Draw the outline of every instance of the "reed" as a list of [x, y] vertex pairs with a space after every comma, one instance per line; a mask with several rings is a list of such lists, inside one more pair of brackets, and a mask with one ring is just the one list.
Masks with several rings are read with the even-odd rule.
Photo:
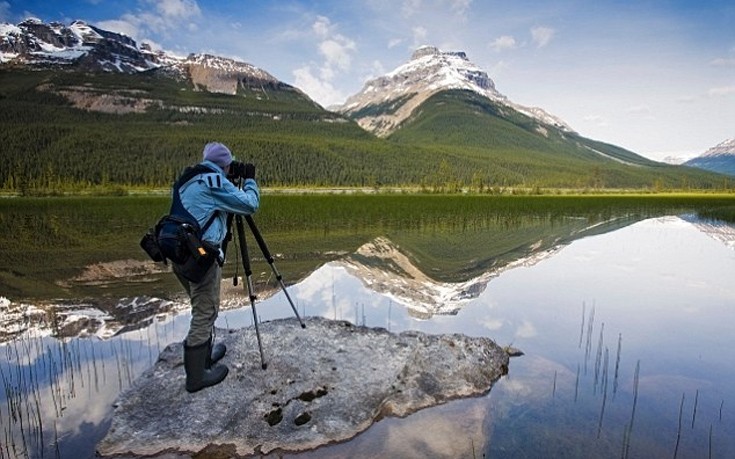
[[619, 337], [617, 347], [616, 359], [614, 372], [613, 393], [612, 398], [614, 402], [617, 391], [619, 376], [619, 369], [621, 356], [622, 342], [622, 333], [619, 333]]
[[640, 360], [637, 360], [635, 369], [633, 385], [634, 389], [634, 393], [631, 413], [631, 417], [624, 430], [623, 445], [623, 450], [622, 455], [623, 459], [627, 459], [629, 457], [631, 440], [638, 398], [638, 394], [640, 371]]
[[697, 389], [695, 393], [695, 397], [693, 411], [692, 415], [691, 428], [694, 429], [697, 411], [699, 396], [699, 390]]
[[596, 395], [596, 392], [599, 380], [600, 372], [602, 361], [603, 350], [604, 334], [604, 322], [602, 322], [601, 325], [596, 354], [595, 363], [595, 367], [593, 391], [593, 395]]
[[604, 356], [603, 383], [603, 398], [599, 417], [598, 424], [597, 438], [599, 439], [601, 435], [603, 422], [607, 399], [608, 389], [608, 378], [609, 356], [608, 348], [606, 346]]
[[585, 312], [586, 306], [585, 302], [583, 302], [582, 313], [582, 318], [580, 328], [579, 344], [578, 346], [580, 350], [582, 346], [582, 344], [584, 331], [585, 319]]
[[584, 369], [584, 375], [588, 374], [587, 373], [587, 365], [591, 351], [592, 347], [592, 334], [594, 322], [595, 314], [595, 308], [594, 303], [589, 317], [587, 329], [586, 342], [585, 350]]
[[[67, 409], [73, 404], [83, 403], [102, 391], [109, 378], [105, 378], [106, 370], [116, 372], [119, 390], [126, 388], [146, 368], [152, 363], [149, 355], [158, 355], [162, 347], [158, 344], [151, 352], [146, 352], [147, 343], [143, 338], [131, 340], [124, 337], [115, 337], [108, 341], [95, 342], [96, 338], [76, 338], [65, 341], [46, 337], [21, 334], [1, 347], [5, 361], [0, 361], [0, 388], [4, 399], [0, 405], [0, 459], [34, 459], [48, 457], [62, 457], [62, 446], [66, 433], [58, 431], [61, 425], [58, 421], [68, 414]], [[174, 328], [165, 328], [164, 336], [158, 337], [157, 342], [170, 342], [173, 338]], [[116, 357], [118, 362], [117, 373], [115, 366], [104, 366], [105, 361]]]
[[677, 457], [679, 447], [680, 443], [682, 427], [683, 409], [685, 399], [685, 395], [683, 392], [680, 404], [678, 422], [678, 426], [675, 447], [673, 455], [674, 459]]

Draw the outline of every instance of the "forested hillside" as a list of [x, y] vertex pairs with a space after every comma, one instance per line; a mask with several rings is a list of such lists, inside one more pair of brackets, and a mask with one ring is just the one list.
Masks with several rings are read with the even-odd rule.
[[693, 187], [728, 186], [724, 178], [714, 179], [712, 175], [698, 171], [655, 162], [622, 148], [584, 138], [575, 133], [558, 130], [470, 91], [453, 90], [439, 93], [433, 96], [389, 138], [393, 142], [409, 145], [430, 145], [443, 151], [461, 151], [465, 154], [485, 158], [484, 167], [477, 171], [493, 183], [523, 183], [527, 177], [534, 177], [533, 183], [539, 186], [558, 187], [570, 186], [575, 188], [668, 187], [684, 188]]
[[241, 88], [235, 96], [197, 91], [189, 83], [154, 72], [134, 75], [0, 69], [0, 191], [20, 193], [48, 193], [93, 190], [168, 187], [184, 166], [199, 161], [203, 144], [214, 139], [228, 144], [238, 158], [258, 165], [258, 177], [263, 186], [420, 186], [440, 190], [474, 187], [479, 190], [508, 186], [539, 187], [689, 187], [706, 188], [721, 187], [726, 183], [717, 175], [651, 163], [630, 165], [604, 158], [581, 145], [576, 158], [558, 154], [563, 147], [549, 148], [521, 125], [472, 116], [458, 105], [447, 119], [438, 105], [413, 119], [414, 126], [402, 130], [389, 139], [378, 139], [341, 115], [326, 111], [296, 91], [281, 91], [276, 88]]

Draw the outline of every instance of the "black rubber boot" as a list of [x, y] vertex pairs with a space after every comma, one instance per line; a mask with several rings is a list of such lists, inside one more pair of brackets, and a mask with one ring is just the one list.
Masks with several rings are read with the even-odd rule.
[[211, 339], [206, 342], [196, 346], [190, 347], [184, 343], [184, 359], [186, 375], [186, 390], [189, 392], [195, 392], [207, 387], [218, 384], [224, 380], [227, 375], [229, 370], [225, 365], [219, 364], [212, 364], [210, 368], [207, 368], [207, 363], [211, 358]]
[[[226, 347], [223, 343], [218, 343], [213, 346], [211, 345], [213, 340], [211, 337], [207, 344], [209, 347], [209, 355], [207, 359], [205, 368], [207, 369], [211, 368], [212, 364], [218, 362], [226, 353]], [[186, 340], [184, 340], [183, 343], [186, 348]]]
[[209, 358], [208, 356], [206, 367], [208, 369], [212, 367], [212, 365], [219, 361], [225, 355], [226, 351], [226, 347], [223, 343], [219, 343], [212, 345], [213, 338], [208, 341], [210, 347]]

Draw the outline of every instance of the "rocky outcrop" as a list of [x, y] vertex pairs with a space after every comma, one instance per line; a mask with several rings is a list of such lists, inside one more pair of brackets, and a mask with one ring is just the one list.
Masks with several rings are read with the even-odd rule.
[[245, 88], [261, 91], [265, 94], [267, 89], [284, 89], [289, 86], [281, 82], [265, 71], [249, 64], [207, 54], [193, 54], [179, 64], [188, 74], [195, 88], [203, 88], [210, 92], [214, 92], [235, 95], [240, 85]]
[[266, 371], [261, 369], [254, 328], [219, 332], [218, 339], [226, 344], [228, 351], [223, 361], [231, 370], [223, 383], [193, 394], [186, 392], [181, 343], [172, 344], [162, 352], [155, 366], [142, 375], [116, 402], [110, 430], [98, 446], [100, 456], [164, 456], [190, 457], [200, 453], [222, 452], [231, 457], [280, 451], [300, 451], [351, 438], [384, 416], [405, 416], [415, 411], [453, 399], [484, 394], [508, 369], [508, 354], [488, 338], [472, 338], [461, 335], [429, 335], [417, 332], [390, 333], [385, 330], [354, 326], [346, 322], [309, 317], [303, 330], [294, 318], [264, 323], [260, 326], [263, 347], [268, 365]]

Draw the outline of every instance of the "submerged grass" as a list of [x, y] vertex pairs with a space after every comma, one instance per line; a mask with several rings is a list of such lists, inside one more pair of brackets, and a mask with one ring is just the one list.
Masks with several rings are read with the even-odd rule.
[[[570, 218], [580, 219], [580, 227], [622, 216], [644, 217], [696, 212], [708, 218], [735, 218], [735, 194], [590, 195], [495, 196], [479, 195], [320, 195], [271, 195], [265, 194], [255, 219], [271, 250], [280, 259], [279, 266], [287, 279], [297, 279], [327, 261], [354, 250], [377, 236], [387, 236], [416, 255], [418, 264], [429, 270], [439, 267], [444, 268], [446, 281], [464, 275], [467, 270], [484, 269], [502, 254], [516, 255], [513, 251], [543, 239], [550, 241], [561, 237], [574, 229]], [[168, 211], [169, 196], [9, 198], [0, 200], [0, 295], [15, 298], [53, 298], [78, 296], [90, 292], [62, 286], [59, 282], [80, 274], [85, 267], [95, 263], [129, 259], [147, 260], [138, 244], [142, 234]], [[488, 248], [480, 259], [470, 249], [478, 244], [467, 244], [468, 238]], [[252, 253], [256, 273], [260, 253]], [[230, 271], [237, 263], [228, 263]]]

